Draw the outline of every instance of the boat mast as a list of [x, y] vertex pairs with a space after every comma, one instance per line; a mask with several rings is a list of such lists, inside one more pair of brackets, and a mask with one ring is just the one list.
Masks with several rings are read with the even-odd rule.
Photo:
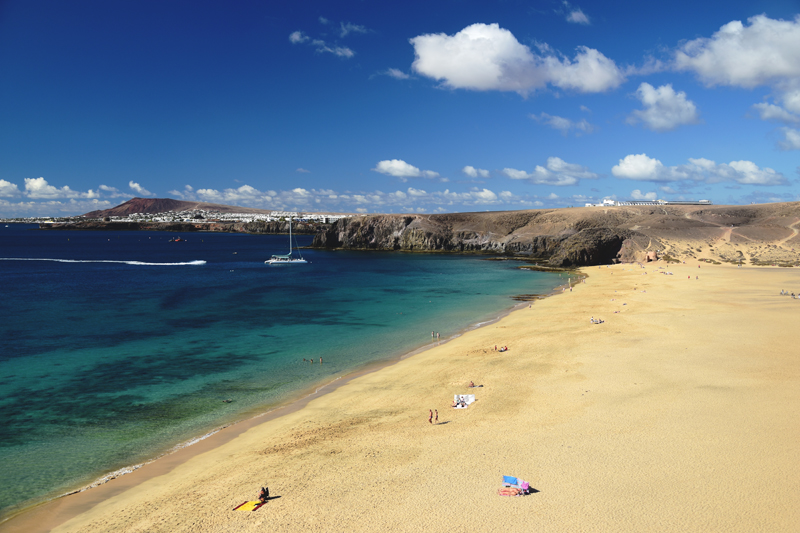
[[290, 240], [289, 238], [290, 244], [290, 251], [289, 255], [291, 256], [292, 252], [292, 218], [290, 215], [289, 226], [289, 232]]

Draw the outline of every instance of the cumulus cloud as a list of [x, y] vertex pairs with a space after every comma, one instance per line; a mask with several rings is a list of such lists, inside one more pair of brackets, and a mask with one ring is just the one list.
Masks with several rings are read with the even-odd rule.
[[772, 121], [788, 123], [795, 123], [800, 122], [800, 116], [794, 114], [779, 106], [768, 103], [759, 103], [752, 106], [755, 110], [757, 110], [761, 119], [767, 121]]
[[594, 132], [594, 126], [585, 119], [576, 122], [564, 117], [550, 115], [543, 112], [539, 115], [531, 114], [529, 117], [538, 122], [543, 123], [561, 132], [564, 136], [568, 135], [570, 131], [575, 131], [577, 136]]
[[485, 178], [489, 178], [490, 174], [488, 170], [476, 168], [472, 166], [466, 165], [468, 166], [463, 167], [462, 172], [466, 175], [473, 178], [479, 178], [477, 177]]
[[529, 173], [523, 170], [519, 170], [511, 168], [505, 168], [502, 172], [509, 178], [517, 180], [525, 180], [537, 185], [547, 185], [562, 186], [575, 185], [582, 179], [592, 179], [597, 178], [597, 174], [590, 172], [587, 168], [577, 164], [571, 164], [557, 157], [548, 157], [546, 167], [537, 165], [533, 172]]
[[377, 163], [376, 167], [371, 170], [398, 178], [405, 182], [409, 178], [439, 178], [439, 173], [428, 170], [422, 170], [399, 159], [384, 160]]
[[38, 178], [25, 178], [25, 196], [34, 199], [54, 199], [63, 198], [76, 199], [81, 198], [90, 199], [99, 197], [99, 193], [90, 189], [85, 193], [73, 190], [66, 186], [58, 188], [49, 184], [42, 176]]
[[784, 150], [800, 150], [800, 131], [793, 129], [784, 127], [780, 129], [784, 135], [784, 140], [778, 143], [779, 147]]
[[518, 42], [512, 33], [496, 24], [477, 23], [467, 27], [452, 36], [443, 33], [422, 35], [409, 39], [415, 50], [416, 57], [412, 67], [419, 74], [441, 81], [445, 87], [457, 89], [513, 91], [525, 96], [530, 92], [548, 85], [584, 93], [601, 92], [615, 88], [625, 81], [624, 75], [614, 62], [595, 49], [579, 46], [574, 60], [557, 54], [546, 45], [539, 45], [540, 54], [534, 53], [529, 47]]
[[687, 99], [685, 92], [675, 92], [670, 83], [656, 88], [647, 83], [641, 83], [635, 94], [645, 107], [643, 110], [634, 110], [632, 114], [626, 121], [630, 124], [635, 124], [641, 121], [648, 129], [660, 132], [672, 130], [681, 125], [698, 123], [698, 115], [696, 106], [692, 101]]
[[737, 20], [727, 23], [709, 38], [702, 37], [682, 44], [675, 53], [674, 65], [677, 70], [692, 71], [708, 86], [727, 85], [747, 88], [785, 83], [800, 78], [800, 14], [792, 21], [771, 19], [763, 14], [748, 18], [748, 26]]
[[131, 180], [128, 185], [131, 190], [138, 194], [142, 196], [153, 196], [153, 193], [147, 190], [138, 183]]
[[7, 181], [3, 179], [0, 179], [0, 197], [15, 197], [20, 195], [20, 191], [17, 185]]
[[657, 193], [655, 192], [642, 193], [639, 189], [636, 189], [631, 192], [631, 199], [636, 200], [655, 201], [657, 198]]
[[711, 160], [703, 158], [694, 159], [689, 157], [689, 163], [676, 166], [666, 167], [657, 159], [648, 157], [645, 153], [629, 155], [619, 160], [619, 164], [612, 167], [612, 174], [618, 178], [642, 181], [661, 182], [668, 182], [681, 181], [711, 183], [728, 182], [735, 182], [741, 184], [764, 185], [782, 185], [788, 183], [784, 175], [770, 168], [760, 168], [752, 162], [744, 160], [718, 164]]

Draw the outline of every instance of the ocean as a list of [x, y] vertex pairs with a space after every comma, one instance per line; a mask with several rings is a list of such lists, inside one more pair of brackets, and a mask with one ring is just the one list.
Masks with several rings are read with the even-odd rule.
[[[306, 392], [369, 365], [390, 361], [431, 343], [431, 331], [439, 332], [443, 340], [495, 317], [514, 306], [513, 295], [547, 293], [563, 281], [558, 275], [517, 269], [516, 261], [490, 261], [481, 256], [301, 250], [309, 265], [273, 266], [263, 264], [272, 254], [288, 252], [288, 236], [128, 231], [40, 231], [35, 224], [12, 224], [0, 228], [0, 411], [0, 516], [91, 483], [105, 474], [146, 461], [230, 423], [284, 404]], [[310, 245], [311, 236], [296, 236], [300, 246]], [[182, 242], [169, 242], [180, 234]]]

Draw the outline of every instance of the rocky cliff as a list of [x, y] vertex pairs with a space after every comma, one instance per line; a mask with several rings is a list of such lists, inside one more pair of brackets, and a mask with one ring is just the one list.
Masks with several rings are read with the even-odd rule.
[[698, 259], [736, 263], [800, 265], [800, 202], [744, 206], [636, 206], [594, 207], [506, 212], [465, 213], [432, 215], [380, 215], [342, 219], [315, 237], [312, 247], [336, 249], [474, 252], [514, 255], [534, 259], [555, 267], [585, 266], [615, 262], [646, 261], [665, 256], [674, 259]]
[[[419, 251], [474, 252], [515, 255], [545, 261], [551, 266], [563, 267], [602, 264], [630, 258], [640, 251], [643, 257], [648, 238], [634, 231], [600, 225], [572, 223], [555, 211], [523, 211], [502, 213], [468, 213], [437, 215], [387, 215], [342, 219], [315, 237], [312, 247], [327, 248]], [[619, 257], [626, 240], [630, 257]]]

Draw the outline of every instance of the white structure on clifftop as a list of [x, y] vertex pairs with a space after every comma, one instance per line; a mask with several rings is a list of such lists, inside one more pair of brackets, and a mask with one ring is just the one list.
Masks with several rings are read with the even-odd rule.
[[610, 199], [605, 199], [599, 204], [586, 203], [584, 207], [603, 207], [626, 206], [654, 206], [677, 205], [710, 205], [713, 203], [709, 200], [690, 200], [668, 201], [664, 200], [646, 201], [635, 200], [631, 201], [618, 201]]

